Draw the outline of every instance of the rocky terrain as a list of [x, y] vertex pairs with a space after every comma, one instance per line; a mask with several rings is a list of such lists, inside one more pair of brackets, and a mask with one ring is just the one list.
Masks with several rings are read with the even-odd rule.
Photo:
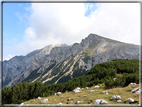
[[69, 46], [65, 44], [57, 45], [56, 46], [50, 45], [38, 50], [36, 50], [30, 53], [25, 56], [16, 56], [7, 61], [3, 61], [3, 86], [10, 86], [10, 87], [14, 85], [24, 81], [31, 82], [40, 81], [45, 84], [57, 83], [61, 83], [66, 82], [70, 79], [76, 77], [84, 75], [87, 71], [88, 71], [96, 64], [104, 62], [108, 62], [114, 59], [122, 58], [123, 59], [139, 59], [139, 46], [137, 45], [132, 44], [128, 44], [117, 41], [102, 37], [98, 35], [94, 34], [89, 34], [86, 38], [81, 41], [81, 43], [73, 43], [75, 44]]
[[[20, 104], [20, 106], [37, 106], [39, 103], [39, 106], [44, 105], [42, 104], [49, 106], [69, 106], [79, 106], [77, 105], [84, 106], [91, 106], [104, 105], [114, 104], [115, 106], [120, 104], [121, 106], [123, 105], [128, 106], [132, 106], [129, 104], [131, 104], [136, 107], [139, 103], [140, 104], [139, 98], [140, 96], [140, 89], [139, 84], [131, 85], [121, 88], [123, 87], [119, 87], [111, 89], [105, 89], [105, 85], [103, 84], [97, 84], [99, 85], [88, 87], [83, 88], [79, 87], [77, 87], [75, 88], [81, 91], [75, 93], [72, 91], [67, 91], [64, 93], [58, 92], [56, 93], [61, 93], [57, 95], [57, 94], [46, 97], [40, 97], [40, 96], [36, 98], [26, 101]], [[97, 88], [95, 87], [100, 86]]]

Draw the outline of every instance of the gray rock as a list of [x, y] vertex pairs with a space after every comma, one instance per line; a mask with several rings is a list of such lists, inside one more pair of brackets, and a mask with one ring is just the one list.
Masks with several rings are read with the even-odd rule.
[[88, 95], [83, 95], [83, 97], [86, 97]]
[[98, 86], [93, 87], [96, 88], [100, 88], [100, 86], [96, 85]]
[[118, 103], [123, 102], [121, 100], [117, 100]]
[[63, 94], [61, 92], [57, 92], [56, 95], [58, 95]]
[[78, 101], [76, 103], [78, 104], [82, 101]]
[[46, 103], [48, 103], [48, 99], [45, 99], [41, 101], [41, 104]]
[[38, 99], [41, 99], [41, 97], [38, 97]]
[[132, 93], [138, 90], [139, 88], [140, 87], [136, 88], [135, 88], [131, 90]]
[[108, 93], [108, 91], [102, 91], [102, 93]]
[[94, 90], [90, 90], [90, 93], [94, 92]]
[[80, 88], [78, 87], [76, 87], [73, 91], [73, 93], [76, 93], [81, 92]]
[[108, 103], [108, 102], [102, 99], [98, 99], [94, 101], [96, 102], [94, 104], [96, 105], [101, 104], [105, 103], [104, 104]]
[[120, 99], [122, 98], [118, 95], [115, 95], [111, 97], [111, 100]]
[[142, 92], [142, 88], [139, 88], [135, 93], [136, 95], [141, 93]]
[[126, 99], [126, 100], [131, 103], [135, 101], [133, 100], [135, 99], [130, 98]]
[[136, 83], [132, 83], [132, 82], [127, 86], [131, 86], [136, 85]]

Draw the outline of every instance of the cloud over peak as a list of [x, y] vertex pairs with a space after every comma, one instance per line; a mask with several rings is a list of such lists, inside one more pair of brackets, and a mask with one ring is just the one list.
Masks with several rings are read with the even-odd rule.
[[31, 14], [28, 18], [29, 22], [29, 27], [25, 30], [25, 34], [23, 38], [23, 41], [14, 48], [16, 51], [20, 51], [26, 54], [27, 53], [33, 50], [41, 48], [47, 45], [52, 44], [54, 45], [63, 43], [72, 44], [76, 42], [81, 42], [81, 38], [82, 39], [89, 35], [87, 34], [93, 33], [109, 38], [128, 43], [139, 44], [140, 44], [140, 5], [137, 3], [101, 3], [97, 4], [83, 3], [32, 3], [31, 7], [27, 10], [31, 12]]

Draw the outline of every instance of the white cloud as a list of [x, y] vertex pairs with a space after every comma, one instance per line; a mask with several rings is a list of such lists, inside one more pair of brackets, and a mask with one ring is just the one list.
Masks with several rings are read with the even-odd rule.
[[118, 40], [129, 43], [140, 44], [140, 10], [140, 5], [137, 3], [110, 3], [106, 5], [104, 2], [103, 4], [101, 4], [98, 10], [93, 13], [92, 12], [92, 17], [94, 17], [97, 19], [93, 22], [97, 25], [94, 28], [96, 32], [97, 33], [106, 37], [110, 37], [110, 38]]
[[10, 54], [9, 55], [3, 58], [3, 60], [8, 60], [12, 58], [14, 56]]
[[[85, 17], [84, 15], [88, 6], [84, 7], [84, 3], [41, 3], [33, 3], [32, 6], [27, 10], [30, 10], [32, 14], [29, 17], [29, 24], [30, 26], [25, 30], [25, 34], [23, 38], [23, 42], [16, 47], [15, 46], [15, 50], [17, 50], [21, 51], [26, 54], [26, 53], [36, 49], [41, 48], [47, 45], [51, 44], [55, 45], [64, 42], [70, 44], [77, 42], [79, 42], [91, 33], [95, 33], [102, 36], [124, 42], [128, 43], [139, 44], [140, 44], [140, 4], [136, 3], [103, 3], [97, 4], [97, 8], [93, 13], [92, 11], [90, 17]], [[91, 7], [94, 5], [90, 5]]]

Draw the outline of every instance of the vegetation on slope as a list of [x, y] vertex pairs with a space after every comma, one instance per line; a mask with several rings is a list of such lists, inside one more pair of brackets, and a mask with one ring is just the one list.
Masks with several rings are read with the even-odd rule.
[[[84, 87], [88, 86], [89, 87], [93, 85], [94, 84], [99, 84], [103, 83], [105, 84], [105, 88], [122, 87], [124, 87], [128, 85], [128, 84], [132, 82], [139, 83], [139, 60], [117, 59], [114, 60], [110, 62], [107, 62], [99, 64], [97, 64], [84, 75], [76, 78], [74, 78], [65, 83], [51, 84], [43, 86], [44, 85], [40, 82], [31, 83], [23, 82], [25, 83], [20, 83], [17, 85], [15, 85], [10, 88], [5, 88], [2, 90], [3, 104], [20, 103], [27, 100], [31, 99], [36, 98], [39, 96], [42, 97], [46, 97], [52, 95], [56, 92], [65, 92], [66, 90], [71, 91], [77, 87]], [[113, 77], [117, 79], [114, 81]]]
[[[138, 103], [133, 103], [135, 104], [139, 103], [139, 94], [136, 96], [132, 95], [134, 94], [129, 92], [134, 88], [139, 87], [139, 84], [136, 85], [131, 87], [128, 86], [126, 87], [121, 88], [123, 87], [112, 88], [114, 89], [105, 89], [105, 85], [103, 84], [99, 84], [100, 88], [98, 89], [94, 89], [94, 86], [89, 87], [88, 91], [85, 87], [80, 93], [77, 93], [75, 94], [71, 91], [63, 93], [62, 94], [58, 96], [56, 95], [52, 95], [47, 97], [43, 97], [40, 99], [37, 98], [29, 100], [24, 102], [24, 104], [41, 104], [41, 100], [46, 99], [48, 99], [48, 103], [46, 104], [56, 104], [60, 102], [60, 103], [67, 104], [76, 104], [77, 101], [82, 101], [78, 104], [94, 104], [94, 103], [96, 99], [101, 99], [99, 98], [103, 99], [109, 103], [107, 104], [129, 104], [129, 102], [126, 102], [127, 97], [128, 98], [132, 98]], [[120, 95], [121, 97], [121, 101], [122, 101], [121, 103], [117, 103], [116, 100], [110, 100], [110, 98], [114, 95]], [[107, 90], [108, 92], [108, 94], [102, 93], [102, 91], [106, 91]], [[94, 92], [90, 93], [90, 90], [95, 90]], [[82, 96], [86, 95], [86, 97], [84, 97]], [[71, 100], [69, 100], [67, 99], [71, 98]]]
[[33, 71], [31, 73], [24, 81], [25, 82], [31, 82], [32, 81], [40, 75], [36, 72], [40, 69], [38, 68]]

